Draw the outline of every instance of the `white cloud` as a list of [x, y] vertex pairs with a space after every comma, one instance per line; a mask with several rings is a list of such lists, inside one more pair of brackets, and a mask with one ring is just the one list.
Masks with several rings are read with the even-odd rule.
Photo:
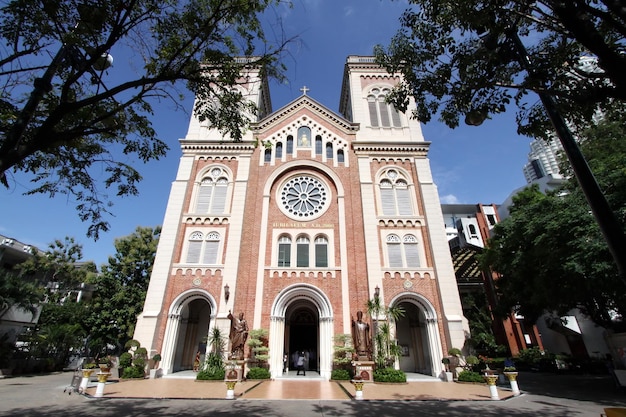
[[440, 196], [440, 200], [442, 204], [458, 204], [459, 202], [458, 198], [455, 195], [451, 194], [447, 194], [449, 195]]

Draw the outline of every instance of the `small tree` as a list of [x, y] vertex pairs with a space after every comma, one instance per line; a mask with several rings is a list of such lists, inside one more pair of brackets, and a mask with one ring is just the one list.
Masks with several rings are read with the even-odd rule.
[[352, 338], [350, 334], [338, 334], [334, 336], [334, 340], [335, 344], [333, 348], [334, 352], [333, 363], [336, 367], [341, 369], [345, 368], [349, 366], [352, 360], [352, 356], [355, 351], [353, 344]]
[[251, 359], [259, 362], [259, 367], [266, 367], [269, 359], [269, 349], [268, 345], [269, 341], [268, 338], [269, 332], [264, 329], [254, 329], [249, 332], [249, 338], [246, 344], [251, 347], [252, 357]]

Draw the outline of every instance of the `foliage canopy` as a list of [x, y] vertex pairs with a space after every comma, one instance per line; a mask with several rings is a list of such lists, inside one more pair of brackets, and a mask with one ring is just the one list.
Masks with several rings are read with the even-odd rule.
[[[137, 183], [143, 179], [135, 167], [136, 163], [157, 160], [165, 155], [168, 147], [150, 125], [154, 104], [167, 101], [179, 111], [183, 87], [189, 89], [197, 98], [194, 110], [201, 120], [220, 130], [227, 140], [240, 140], [248, 124], [248, 117], [257, 110], [245, 100], [243, 90], [233, 87], [246, 84], [240, 77], [242, 67], [256, 67], [270, 76], [282, 78], [283, 67], [277, 62], [286, 41], [269, 42], [265, 36], [260, 19], [261, 14], [279, 0], [138, 0], [116, 1], [76, 0], [12, 0], [4, 3], [0, 9], [0, 151], [0, 182], [8, 188], [12, 174], [20, 174], [31, 181], [31, 189], [25, 194], [69, 195], [76, 203], [76, 209], [81, 220], [90, 222], [87, 235], [97, 239], [100, 232], [110, 229], [106, 220], [110, 207], [107, 189], [118, 196], [137, 195]], [[107, 71], [102, 59], [110, 53], [119, 55], [115, 62], [128, 62]]]
[[[393, 73], [402, 73], [405, 79], [387, 99], [399, 109], [406, 110], [411, 96], [415, 98], [417, 106], [412, 112], [419, 121], [428, 122], [435, 114], [451, 128], [457, 127], [462, 116], [503, 113], [514, 102], [518, 107], [518, 132], [532, 136], [544, 136], [551, 128], [541, 104], [534, 98], [527, 97], [529, 92], [546, 92], [556, 98], [562, 114], [566, 115], [572, 127], [585, 125], [599, 108], [603, 108], [615, 100], [626, 101], [626, 61], [624, 37], [626, 33], [626, 11], [620, 2], [608, 0], [599, 1], [587, 0], [568, 2], [545, 0], [531, 2], [523, 0], [409, 0], [410, 6], [401, 17], [401, 28], [387, 47], [377, 46], [375, 50], [378, 61]], [[517, 33], [527, 48], [529, 60], [521, 56], [512, 42]], [[533, 70], [529, 73], [520, 62], [529, 63]]]

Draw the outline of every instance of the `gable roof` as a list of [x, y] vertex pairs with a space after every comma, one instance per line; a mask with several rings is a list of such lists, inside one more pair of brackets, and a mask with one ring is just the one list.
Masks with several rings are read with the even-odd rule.
[[251, 124], [250, 128], [255, 133], [260, 133], [268, 131], [282, 120], [304, 109], [307, 109], [338, 129], [347, 133], [356, 133], [360, 128], [360, 124], [351, 122], [309, 96], [304, 94], [281, 108], [265, 117], [259, 121]]

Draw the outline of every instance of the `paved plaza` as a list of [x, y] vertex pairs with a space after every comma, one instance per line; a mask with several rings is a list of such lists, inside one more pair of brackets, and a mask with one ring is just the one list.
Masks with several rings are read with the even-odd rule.
[[610, 377], [605, 375], [561, 375], [546, 373], [520, 373], [519, 384], [523, 394], [514, 398], [504, 385], [498, 389], [501, 400], [491, 400], [488, 386], [433, 381], [427, 382], [411, 382], [399, 385], [367, 384], [364, 388], [364, 401], [354, 400], [354, 389], [348, 382], [342, 383], [288, 378], [274, 381], [247, 381], [237, 384], [234, 401], [225, 399], [226, 389], [224, 382], [197, 382], [192, 379], [165, 379], [113, 382], [106, 384], [103, 398], [94, 398], [95, 382], [90, 383], [86, 396], [67, 391], [73, 372], [47, 375], [15, 377], [0, 379], [0, 416], [170, 416], [243, 416], [252, 417], [287, 416], [310, 417], [317, 416], [406, 417], [410, 415], [429, 416], [478, 416], [482, 417], [513, 416], [525, 417], [536, 416], [600, 416], [605, 407], [626, 407], [626, 392], [616, 389]]

